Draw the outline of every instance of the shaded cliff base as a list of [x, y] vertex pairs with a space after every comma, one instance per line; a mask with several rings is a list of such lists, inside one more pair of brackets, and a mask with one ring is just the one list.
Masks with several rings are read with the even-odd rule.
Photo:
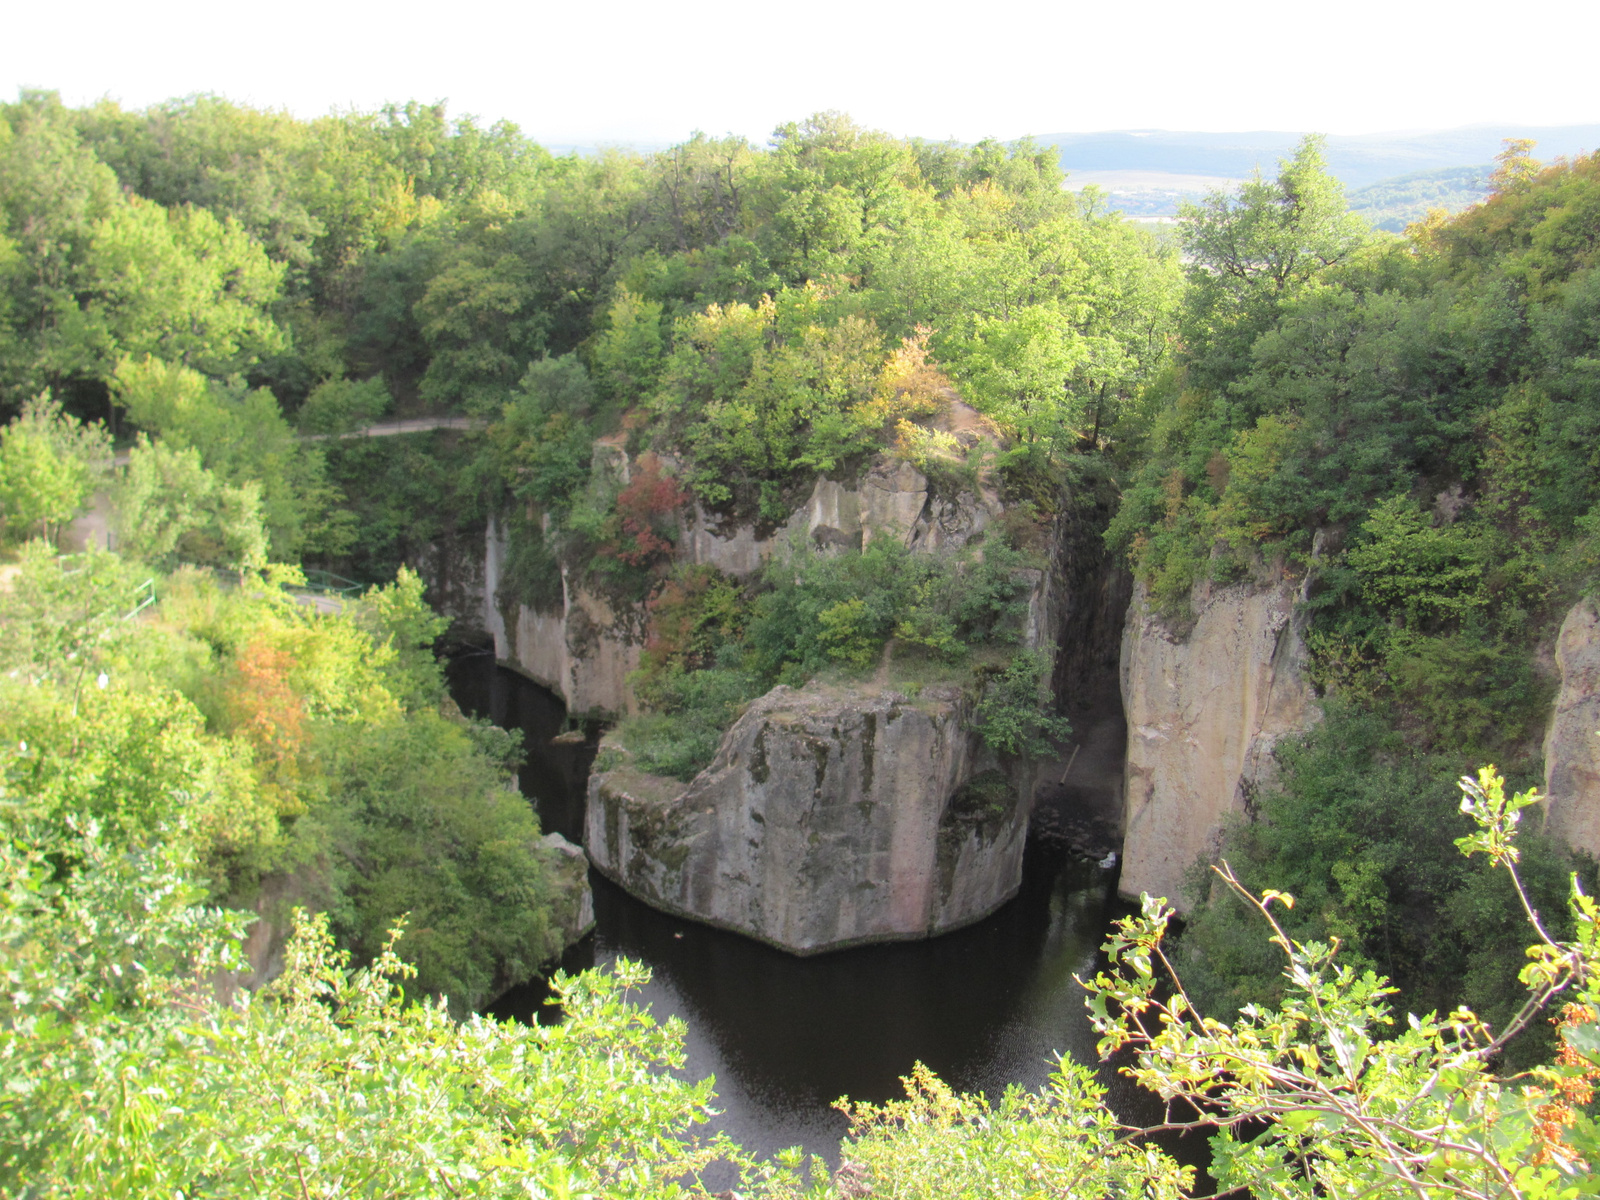
[[1074, 736], [1062, 745], [1059, 756], [1038, 765], [1029, 837], [1044, 846], [1097, 862], [1121, 850], [1123, 815], [1123, 768], [1128, 734], [1120, 702], [1114, 693], [1097, 709], [1084, 708], [1073, 714]]
[[1021, 889], [1024, 881], [1020, 875], [1011, 889], [989, 906], [937, 929], [918, 932], [870, 934], [809, 948], [799, 948], [733, 923], [694, 912], [656, 896], [647, 896], [632, 887], [619, 874], [592, 863], [594, 871], [626, 893], [634, 900], [667, 915], [741, 936], [798, 958], [812, 958], [866, 946], [925, 941], [975, 925], [993, 916], [1013, 900]]

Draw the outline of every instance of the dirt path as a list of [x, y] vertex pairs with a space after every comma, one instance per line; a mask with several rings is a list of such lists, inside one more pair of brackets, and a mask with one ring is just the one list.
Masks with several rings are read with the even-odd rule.
[[489, 422], [484, 418], [460, 416], [414, 418], [377, 423], [348, 433], [303, 435], [301, 440], [308, 441], [332, 440], [359, 437], [378, 437], [445, 429], [483, 429]]
[[[415, 418], [377, 423], [347, 433], [337, 434], [315, 434], [301, 435], [299, 440], [311, 442], [361, 437], [380, 437], [428, 431], [447, 428], [458, 429], [481, 429], [487, 427], [487, 419], [461, 416]], [[114, 453], [113, 464], [119, 467], [128, 466], [131, 453], [125, 449]]]

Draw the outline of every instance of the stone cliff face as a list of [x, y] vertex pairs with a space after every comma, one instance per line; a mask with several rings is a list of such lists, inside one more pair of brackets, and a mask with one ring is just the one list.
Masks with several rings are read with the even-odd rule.
[[[686, 512], [675, 556], [682, 562], [711, 565], [732, 576], [750, 576], [799, 536], [818, 546], [860, 547], [879, 537], [895, 537], [914, 550], [956, 549], [983, 532], [1002, 510], [998, 496], [989, 488], [948, 498], [932, 493], [927, 479], [909, 463], [883, 455], [853, 484], [819, 477], [806, 501], [781, 525], [761, 535], [752, 524], [723, 522], [697, 505]], [[561, 603], [547, 613], [521, 605], [501, 606], [499, 592], [507, 555], [502, 526], [491, 520], [485, 542], [481, 613], [484, 628], [494, 637], [496, 658], [562, 695], [570, 711], [625, 713], [635, 708], [625, 677], [639, 665], [648, 621], [640, 608], [616, 609], [603, 598], [572, 585], [563, 570]], [[627, 483], [633, 465], [619, 446], [602, 443], [596, 446], [595, 468]]]
[[[754, 703], [725, 735], [716, 760], [689, 785], [620, 768], [591, 777], [585, 843], [595, 866], [648, 903], [804, 954], [865, 942], [923, 937], [980, 919], [1019, 888], [1032, 779], [1003, 776], [969, 729], [971, 700], [955, 688], [928, 687], [915, 699], [871, 684], [832, 689], [815, 683], [799, 690], [780, 687]], [[954, 550], [981, 536], [1002, 511], [998, 495], [985, 484], [955, 495], [935, 487], [911, 464], [885, 454], [852, 483], [820, 477], [786, 522], [774, 528], [726, 522], [696, 506], [684, 514], [677, 559], [747, 577], [801, 538], [820, 548], [858, 548], [885, 537], [920, 551]], [[561, 692], [571, 710], [631, 710], [626, 674], [637, 666], [646, 623], [643, 611], [617, 612], [564, 579], [558, 612], [485, 608], [499, 657]], [[1054, 632], [1053, 572], [1036, 572], [1024, 642], [1037, 646]], [[954, 402], [947, 417], [960, 444], [971, 445], [984, 435], [980, 417]], [[485, 595], [496, 598], [505, 555], [498, 526], [490, 526]], [[596, 446], [596, 466], [625, 482], [631, 466], [618, 447]]]
[[1132, 898], [1146, 891], [1184, 909], [1183, 876], [1201, 854], [1214, 848], [1225, 817], [1248, 809], [1254, 792], [1269, 780], [1275, 766], [1273, 750], [1279, 738], [1308, 729], [1319, 713], [1305, 675], [1306, 651], [1294, 615], [1296, 587], [1284, 579], [1271, 586], [1242, 585], [1198, 590], [1193, 600], [1196, 618], [1188, 637], [1177, 637], [1151, 612], [1142, 588], [1136, 590], [1122, 642], [1122, 696], [1127, 718], [1126, 809], [1121, 893]]
[[1600, 730], [1600, 610], [1591, 598], [1572, 607], [1563, 623], [1556, 643], [1556, 661], [1561, 681], [1544, 742], [1547, 831], [1572, 847], [1600, 856], [1600, 738], [1595, 731]]
[[954, 928], [984, 917], [1012, 896], [1020, 884], [1029, 790], [992, 773], [966, 788], [976, 771], [989, 765], [967, 726], [969, 701], [956, 690], [928, 689], [914, 701], [891, 691], [831, 688], [815, 683], [799, 690], [781, 686], [754, 703], [729, 731], [714, 762], [689, 785], [621, 768], [591, 777], [585, 841], [594, 866], [652, 905], [806, 954], [867, 942], [918, 938]]
[[491, 519], [486, 539], [483, 626], [493, 636], [496, 658], [561, 695], [570, 712], [630, 713], [634, 706], [625, 678], [638, 667], [644, 643], [645, 613], [635, 610], [615, 612], [605, 599], [570, 585], [563, 570], [560, 608], [545, 613], [523, 605], [501, 606], [498, 595], [505, 561], [505, 547], [501, 524]]
[[552, 899], [552, 918], [561, 932], [564, 946], [571, 946], [589, 933], [594, 927], [596, 922], [593, 894], [588, 877], [589, 862], [582, 848], [569, 841], [558, 832], [550, 832], [540, 839], [539, 845], [550, 865], [554, 884]]

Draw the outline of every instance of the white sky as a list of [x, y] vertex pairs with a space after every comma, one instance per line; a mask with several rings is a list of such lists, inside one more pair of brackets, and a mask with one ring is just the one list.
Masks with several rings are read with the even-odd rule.
[[531, 138], [550, 143], [669, 143], [697, 129], [764, 140], [776, 124], [831, 107], [895, 134], [958, 139], [1100, 129], [1303, 130], [1342, 133], [1444, 128], [1477, 123], [1566, 124], [1600, 122], [1591, 56], [1600, 40], [1600, 1], [1548, 0], [1529, 6], [1378, 0], [1312, 4], [1299, 0], [1165, 0], [1129, 6], [1066, 0], [1049, 3], [850, 0], [551, 3], [290, 0], [246, 5], [220, 0], [70, 0], [10, 5], [0, 31], [0, 88], [53, 87], [74, 105], [108, 95], [131, 107], [201, 91], [311, 117], [334, 108], [371, 108], [391, 99], [449, 100], [451, 112], [515, 120]]

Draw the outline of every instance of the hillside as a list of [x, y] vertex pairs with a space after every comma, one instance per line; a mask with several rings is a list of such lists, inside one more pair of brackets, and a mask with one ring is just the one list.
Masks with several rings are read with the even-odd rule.
[[[1044, 133], [1032, 137], [1037, 144], [1057, 147], [1063, 169], [1070, 173], [1135, 170], [1222, 177], [1245, 177], [1258, 167], [1269, 174], [1279, 159], [1291, 156], [1303, 133], [1276, 131], [1254, 131], [1225, 133], [1143, 130], [1084, 133]], [[1571, 156], [1600, 147], [1600, 125], [1564, 126], [1472, 126], [1452, 130], [1328, 136], [1325, 153], [1328, 171], [1352, 190], [1405, 174], [1490, 161], [1506, 138], [1535, 139], [1540, 157]]]
[[1490, 193], [1487, 181], [1493, 169], [1493, 163], [1478, 166], [1450, 167], [1412, 173], [1385, 180], [1351, 192], [1348, 196], [1350, 211], [1362, 214], [1374, 227], [1394, 232], [1403, 232], [1406, 226], [1425, 217], [1430, 210], [1439, 209], [1456, 213], [1484, 199]]
[[[1600, 1079], [1600, 155], [1545, 166], [1502, 154], [1492, 196], [1456, 217], [1377, 236], [1348, 209], [1316, 137], [1147, 134], [1150, 169], [1256, 175], [1186, 211], [1170, 236], [1064, 190], [1056, 153], [1036, 145], [909, 143], [825, 113], [782, 126], [767, 148], [697, 136], [669, 151], [558, 159], [508, 126], [450, 117], [442, 104], [306, 121], [209, 98], [74, 110], [41, 91], [0, 107], [0, 1197], [1570, 1197], [1599, 1191], [1600, 1131], [1582, 1112]], [[683, 919], [807, 952], [974, 922], [1008, 900], [1034, 796], [1081, 700], [1132, 744], [1120, 855], [1089, 861], [1141, 908], [1066, 949], [1060, 975], [1097, 970], [1087, 1001], [1100, 1053], [1178, 1106], [1153, 1130], [1095, 1074], [1092, 1047], [1066, 1047], [1048, 1088], [960, 1095], [921, 1062], [904, 1077], [906, 1099], [839, 1105], [849, 1122], [837, 1169], [795, 1149], [760, 1162], [708, 1128], [713, 1081], [690, 1082], [678, 1021], [656, 1021], [629, 962], [551, 981], [561, 1022], [518, 1025], [478, 1015], [490, 996], [544, 971], [593, 913], [580, 853], [549, 838], [509, 781], [524, 743], [511, 730], [466, 718], [431, 649], [451, 554], [496, 654], [563, 687], [569, 713], [614, 722], [590, 780], [586, 847], [599, 871]], [[1471, 185], [1436, 156], [1490, 157], [1505, 130], [1397, 136], [1363, 150], [1388, 207]], [[1197, 1180], [1143, 1135], [1204, 1129], [1212, 1179]], [[376, 585], [323, 607], [298, 600], [307, 564]], [[91, 502], [113, 513], [111, 546], [72, 552], [61, 531]], [[720, 989], [770, 995], [776, 975], [701, 956]], [[384, 438], [342, 437], [391, 412], [434, 428]], [[947, 997], [979, 980], [954, 959]]]
[[[1467, 181], [1500, 151], [1504, 138], [1534, 139], [1536, 155], [1545, 161], [1582, 154], [1600, 146], [1600, 125], [1564, 126], [1473, 126], [1450, 130], [1327, 136], [1324, 154], [1328, 171], [1351, 192], [1352, 210], [1362, 212], [1380, 228], [1399, 230], [1434, 206], [1457, 212], [1483, 195]], [[1277, 131], [1254, 131], [1223, 133], [1147, 130], [1040, 134], [1031, 140], [1057, 150], [1070, 187], [1098, 186], [1109, 193], [1115, 208], [1134, 216], [1173, 216], [1182, 201], [1197, 202], [1216, 187], [1226, 189], [1258, 169], [1269, 176], [1280, 159], [1290, 157], [1303, 134]], [[1355, 193], [1381, 187], [1358, 202]]]

